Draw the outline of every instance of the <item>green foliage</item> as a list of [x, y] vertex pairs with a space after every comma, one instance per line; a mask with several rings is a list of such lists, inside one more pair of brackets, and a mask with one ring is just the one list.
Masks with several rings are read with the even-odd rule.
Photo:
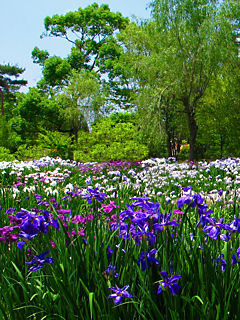
[[49, 155], [49, 150], [48, 150], [37, 145], [31, 146], [26, 145], [28, 144], [21, 144], [18, 149], [15, 153], [15, 155], [17, 159], [22, 161], [39, 159], [41, 158]]
[[17, 148], [22, 142], [21, 136], [16, 132], [15, 131], [12, 126], [13, 120], [11, 119], [8, 121], [5, 116], [1, 116], [0, 119], [0, 146], [8, 148], [12, 152], [16, 151]]
[[222, 70], [221, 75], [219, 75], [212, 81], [200, 106], [196, 115], [197, 121], [199, 128], [198, 144], [202, 147], [202, 158], [213, 159], [231, 156], [240, 156], [239, 139], [240, 132], [239, 103], [239, 99], [240, 93], [238, 84], [239, 82], [239, 76], [237, 70], [237, 65], [232, 64], [228, 65]]
[[137, 125], [137, 122], [136, 115], [132, 113], [126, 112], [119, 112], [111, 114], [110, 118], [113, 122], [114, 124], [121, 123], [132, 123], [133, 125]]
[[99, 84], [97, 75], [92, 72], [78, 72], [74, 71], [69, 81], [68, 85], [61, 94], [49, 96], [46, 92], [36, 88], [31, 88], [27, 94], [19, 97], [9, 120], [9, 124], [14, 133], [20, 137], [23, 143], [30, 145], [37, 144], [38, 134], [44, 130], [51, 131], [57, 131], [61, 133], [65, 133], [77, 140], [78, 130], [89, 130], [87, 121], [91, 122], [99, 116], [101, 107], [104, 103], [104, 97]]
[[130, 122], [116, 122], [116, 119], [124, 118], [124, 116], [115, 116], [97, 121], [93, 126], [91, 133], [80, 133], [78, 140], [78, 149], [74, 153], [74, 159], [81, 162], [94, 161], [123, 160], [138, 160], [146, 158], [148, 154], [148, 148], [138, 141], [138, 135], [136, 127]]
[[[109, 102], [116, 106], [116, 99], [113, 103], [113, 97], [114, 91], [118, 91], [113, 80], [121, 68], [116, 67], [119, 58], [123, 52], [123, 49], [116, 39], [116, 35], [128, 25], [129, 19], [123, 17], [118, 11], [117, 13], [111, 12], [108, 5], [104, 4], [100, 6], [96, 3], [84, 8], [80, 8], [76, 11], [67, 13], [64, 15], [56, 15], [46, 17], [44, 21], [45, 31], [41, 37], [47, 36], [52, 37], [59, 37], [66, 40], [71, 43], [72, 48], [68, 56], [64, 59], [55, 56], [49, 57], [48, 52], [35, 47], [32, 53], [32, 57], [34, 61], [43, 67], [43, 78], [38, 82], [38, 87], [44, 90], [51, 88], [60, 91], [63, 85], [67, 85], [71, 70], [97, 72], [99, 79], [104, 90], [111, 92], [111, 96], [109, 96]], [[109, 89], [114, 86], [114, 90]]]
[[0, 145], [0, 161], [11, 161], [15, 160], [15, 159], [14, 155], [10, 154], [10, 150], [4, 147], [1, 147]]
[[20, 87], [20, 86], [28, 84], [27, 83], [27, 81], [23, 80], [19, 80], [18, 77], [26, 70], [24, 69], [16, 66], [12, 66], [9, 64], [5, 65], [0, 65], [0, 86], [3, 90], [5, 92], [13, 92], [17, 91]]
[[27, 84], [27, 81], [18, 79], [18, 78], [25, 70], [25, 69], [17, 67], [18, 66], [12, 66], [9, 64], [7, 65], [0, 65], [0, 97], [1, 109], [1, 113], [3, 116], [5, 112], [4, 109], [4, 102], [10, 100], [15, 100], [14, 92], [15, 93], [22, 86]]
[[65, 111], [63, 106], [58, 96], [50, 98], [43, 92], [35, 88], [31, 88], [28, 93], [21, 98], [18, 103], [15, 112], [15, 116], [11, 120], [11, 127], [21, 136], [23, 141], [27, 142], [27, 144], [31, 144], [35, 143], [38, 137], [38, 133], [41, 132], [42, 128], [46, 130], [53, 131], [64, 131], [69, 132], [70, 130], [66, 121]]
[[0, 119], [0, 146], [7, 147], [9, 134], [9, 126], [7, 121], [5, 117], [3, 116], [1, 116]]
[[45, 61], [49, 58], [49, 53], [46, 51], [41, 50], [37, 47], [35, 47], [32, 52], [32, 56], [33, 62], [38, 64], [42, 66], [43, 66]]
[[178, 156], [179, 149], [178, 147], [180, 144], [182, 139], [187, 137], [188, 132], [186, 127], [187, 123], [186, 118], [182, 106], [176, 99], [170, 89], [169, 90], [160, 88], [157, 83], [148, 88], [148, 86], [142, 88], [136, 98], [136, 102], [138, 109], [138, 123], [144, 142], [148, 145], [150, 152], [150, 156], [155, 157], [161, 157], [163, 156], [174, 157]]
[[66, 60], [56, 56], [53, 56], [44, 61], [43, 74], [45, 80], [47, 84], [53, 87], [56, 86], [60, 86], [64, 85], [67, 81], [68, 77], [70, 76], [71, 70], [71, 66]]
[[65, 120], [69, 127], [70, 134], [77, 140], [79, 130], [84, 129], [88, 131], [88, 124], [95, 120], [95, 119], [99, 117], [101, 108], [104, 103], [104, 95], [101, 90], [101, 87], [98, 80], [98, 76], [94, 72], [86, 71], [79, 72], [73, 71], [70, 79], [69, 80], [68, 86], [65, 87], [64, 92], [60, 97], [62, 105], [64, 106], [64, 112]]
[[49, 156], [55, 157], [58, 156], [62, 158], [63, 159], [72, 159], [72, 153], [71, 138], [61, 133], [56, 131], [54, 132], [48, 131], [44, 131], [44, 133], [40, 133], [38, 141], [40, 148], [48, 150], [47, 151]]
[[96, 3], [94, 3], [84, 9], [80, 8], [74, 12], [69, 12], [64, 15], [55, 15], [52, 17], [46, 17], [44, 23], [46, 31], [42, 36], [52, 36], [64, 38], [73, 44], [72, 54], [68, 58], [69, 61], [72, 67], [76, 69], [82, 69], [82, 68], [90, 70], [97, 69], [104, 73], [106, 70], [105, 65], [108, 60], [114, 58], [116, 55], [113, 44], [116, 46], [116, 42], [113, 37], [116, 32], [126, 27], [128, 20], [127, 18], [123, 18], [121, 14], [111, 12], [108, 5], [104, 4], [100, 6]]
[[[28, 146], [38, 145], [39, 132], [47, 130], [50, 141], [44, 141], [50, 150], [55, 150], [64, 157], [72, 157], [71, 150], [63, 153], [64, 140], [69, 134], [71, 141], [77, 141], [79, 132], [88, 132], [92, 123], [92, 133], [81, 133], [80, 142], [74, 156], [81, 161], [124, 158], [137, 159], [144, 158], [148, 152], [142, 144], [147, 145], [150, 157], [167, 156], [177, 156], [180, 143], [184, 139], [190, 142], [190, 157], [211, 159], [226, 156], [240, 156], [239, 138], [240, 134], [239, 99], [239, 4], [236, 0], [224, 1], [152, 0], [150, 4], [152, 11], [152, 20], [131, 23], [119, 13], [111, 12], [108, 5], [99, 6], [96, 2], [85, 8], [79, 8], [77, 11], [45, 18], [45, 36], [64, 38], [72, 44], [71, 52], [65, 59], [55, 56], [50, 57], [48, 52], [35, 47], [32, 53], [33, 62], [42, 66], [43, 78], [38, 84], [38, 89], [32, 87], [26, 95], [15, 93], [27, 81], [18, 79], [24, 70], [16, 66], [0, 65], [0, 86], [1, 110], [5, 117], [0, 118], [0, 145], [14, 152], [24, 143], [29, 158], [51, 151], [38, 151]], [[118, 114], [111, 116], [111, 124], [96, 120], [118, 104], [126, 109], [133, 106], [137, 116]], [[54, 135], [59, 139], [59, 147], [54, 147]], [[180, 158], [185, 160], [187, 150], [180, 152]], [[102, 127], [106, 127], [105, 133]]]
[[[125, 46], [126, 58], [125, 65], [130, 65], [130, 72], [136, 92], [151, 92], [148, 96], [148, 103], [142, 104], [146, 110], [147, 108], [156, 110], [167, 111], [164, 122], [158, 121], [160, 128], [166, 123], [172, 110], [177, 121], [173, 120], [166, 131], [169, 146], [174, 136], [171, 127], [174, 123], [174, 132], [178, 130], [178, 122], [184, 127], [184, 121], [188, 127], [190, 148], [189, 157], [190, 161], [197, 156], [196, 143], [198, 128], [196, 116], [199, 107], [208, 87], [216, 74], [222, 72], [222, 67], [235, 60], [237, 56], [237, 46], [233, 22], [224, 12], [225, 2], [219, 1], [201, 1], [155, 0], [150, 3], [152, 10], [152, 20], [144, 23], [132, 23], [121, 33], [121, 39]], [[184, 110], [183, 117], [179, 114]], [[151, 112], [143, 112], [144, 115]], [[179, 139], [188, 138], [184, 136]]]
[[[42, 125], [46, 124], [45, 117], [44, 113], [46, 104], [48, 104], [48, 99], [44, 98], [41, 92], [35, 88], [31, 88], [24, 98], [19, 102], [18, 107], [19, 115], [18, 119], [15, 119], [13, 125], [16, 129], [18, 133], [22, 136], [23, 141], [32, 141], [31, 143], [35, 142]], [[54, 113], [52, 116], [54, 117]]]

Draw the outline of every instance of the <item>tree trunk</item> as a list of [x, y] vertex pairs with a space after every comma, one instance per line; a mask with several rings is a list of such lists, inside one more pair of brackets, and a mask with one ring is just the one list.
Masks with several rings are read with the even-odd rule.
[[221, 134], [220, 137], [220, 148], [221, 156], [220, 156], [222, 159], [223, 155], [223, 150], [224, 138]]
[[195, 115], [194, 106], [190, 105], [189, 101], [187, 98], [182, 100], [184, 105], [186, 114], [187, 114], [188, 124], [190, 136], [189, 142], [190, 146], [189, 155], [189, 161], [194, 161], [196, 158], [196, 140], [198, 128], [195, 118]]
[[195, 118], [193, 115], [189, 114], [188, 117], [188, 122], [190, 134], [189, 145], [190, 143], [189, 157], [189, 161], [194, 161], [196, 158], [196, 139], [197, 135], [198, 127], [196, 123]]
[[172, 149], [171, 138], [168, 132], [167, 133], [167, 145], [168, 153], [168, 157], [172, 157], [173, 156], [172, 153]]
[[171, 134], [169, 129], [169, 125], [168, 118], [166, 111], [165, 112], [165, 129], [167, 136], [167, 145], [168, 153], [168, 157], [172, 157], [172, 149]]

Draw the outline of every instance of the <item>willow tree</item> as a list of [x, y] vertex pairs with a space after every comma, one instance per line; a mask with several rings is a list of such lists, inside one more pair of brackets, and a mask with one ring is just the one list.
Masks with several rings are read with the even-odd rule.
[[98, 76], [94, 72], [86, 71], [78, 72], [74, 70], [71, 77], [69, 80], [69, 84], [64, 89], [63, 93], [58, 96], [58, 101], [62, 106], [62, 112], [64, 116], [66, 124], [69, 129], [70, 135], [76, 142], [78, 138], [78, 134], [79, 130], [89, 131], [89, 124], [95, 120], [100, 116], [101, 112], [101, 108], [104, 104], [104, 95], [102, 91], [101, 86], [98, 80]]
[[157, 24], [162, 40], [164, 36], [164, 46], [168, 49], [164, 51], [165, 59], [164, 69], [167, 73], [171, 82], [174, 76], [176, 80], [174, 85], [177, 98], [183, 105], [188, 121], [190, 150], [189, 155], [189, 160], [196, 159], [196, 139], [198, 130], [198, 126], [196, 120], [196, 113], [200, 100], [204, 97], [206, 90], [214, 76], [220, 72], [222, 67], [237, 57], [238, 53], [235, 31], [236, 27], [233, 20], [234, 15], [229, 14], [229, 10], [239, 8], [240, 5], [231, 6], [231, 1], [187, 0], [153, 0], [150, 5], [152, 9], [152, 18]]
[[[125, 54], [121, 56], [118, 63], [122, 64], [123, 74], [131, 84], [134, 94], [130, 97], [135, 104], [137, 110], [138, 120], [143, 140], [147, 142], [152, 156], [157, 156], [166, 154], [166, 148], [168, 156], [177, 156], [178, 150], [182, 139], [186, 139], [186, 119], [182, 105], [177, 99], [176, 90], [176, 79], [174, 73], [169, 73], [167, 69], [168, 65], [166, 59], [169, 50], [166, 46], [166, 40], [163, 35], [159, 32], [155, 20], [150, 22], [132, 23], [120, 34], [119, 39], [124, 47]], [[172, 65], [174, 65], [174, 58], [169, 54], [172, 59]]]

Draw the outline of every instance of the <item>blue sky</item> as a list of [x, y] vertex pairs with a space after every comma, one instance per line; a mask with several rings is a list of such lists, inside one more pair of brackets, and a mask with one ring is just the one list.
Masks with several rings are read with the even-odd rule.
[[[36, 82], [40, 80], [41, 76], [41, 68], [32, 62], [31, 55], [32, 50], [36, 45], [40, 49], [49, 51], [50, 55], [58, 55], [65, 58], [70, 51], [68, 43], [63, 39], [48, 38], [40, 39], [40, 36], [44, 30], [44, 17], [56, 14], [64, 14], [70, 11], [75, 11], [80, 7], [84, 8], [96, 1], [100, 5], [104, 3], [109, 5], [111, 11], [115, 12], [119, 11], [124, 16], [132, 17], [134, 15], [139, 18], [150, 18], [150, 9], [146, 10], [150, 0], [91, 0], [13, 0], [2, 0], [0, 6], [0, 64], [6, 64], [17, 65], [26, 69], [23, 74], [23, 78], [28, 81], [28, 87], [35, 86]], [[27, 88], [22, 91], [26, 92]]]

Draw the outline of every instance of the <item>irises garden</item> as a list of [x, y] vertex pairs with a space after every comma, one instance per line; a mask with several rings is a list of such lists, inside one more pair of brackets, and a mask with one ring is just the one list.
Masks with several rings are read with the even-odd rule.
[[239, 273], [240, 251], [239, 235], [240, 229], [239, 204], [240, 182], [240, 159], [229, 158], [210, 162], [178, 163], [174, 158], [151, 159], [139, 162], [114, 161], [106, 163], [84, 163], [46, 157], [35, 161], [0, 162], [0, 246], [1, 250], [0, 301], [0, 318], [13, 320], [74, 319], [219, 319], [239, 319], [240, 309], [240, 282]]

